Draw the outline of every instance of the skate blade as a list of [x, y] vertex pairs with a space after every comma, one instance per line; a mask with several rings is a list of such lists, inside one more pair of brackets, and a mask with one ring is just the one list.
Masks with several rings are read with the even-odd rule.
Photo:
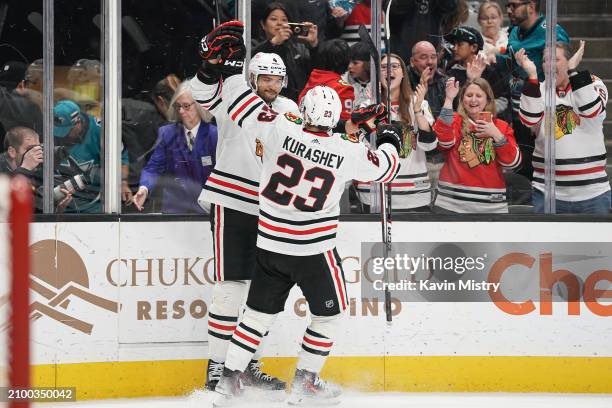
[[245, 387], [243, 393], [243, 397], [247, 398], [254, 401], [282, 402], [287, 398], [287, 394], [285, 390], [269, 390], [253, 387]]
[[339, 397], [325, 398], [320, 398], [305, 396], [292, 396], [287, 401], [288, 405], [295, 406], [330, 406], [337, 405], [341, 402]]
[[235, 398], [231, 396], [218, 393], [215, 394], [219, 395], [214, 399], [213, 403], [213, 407], [216, 408], [220, 408], [227, 407], [231, 406], [235, 404], [236, 400]]

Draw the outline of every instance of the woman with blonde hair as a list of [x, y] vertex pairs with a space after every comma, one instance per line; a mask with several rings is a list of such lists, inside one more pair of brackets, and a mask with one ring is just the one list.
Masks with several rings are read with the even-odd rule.
[[508, 42], [508, 32], [507, 27], [502, 29], [503, 15], [501, 7], [496, 1], [490, 0], [486, 0], [481, 5], [478, 12], [478, 22], [481, 28], [481, 32], [484, 40], [484, 52], [490, 62], [495, 63], [495, 54], [505, 54]]
[[200, 193], [215, 164], [215, 158], [217, 139], [217, 127], [209, 123], [212, 117], [209, 112], [204, 111], [199, 103], [194, 100], [188, 82], [183, 82], [178, 88], [170, 101], [170, 108], [168, 116], [174, 123], [160, 127], [158, 140], [153, 154], [141, 173], [139, 189], [134, 198], [134, 205], [141, 211], [151, 189], [158, 186], [163, 187], [162, 213], [202, 213], [207, 212], [197, 202]]
[[[391, 120], [402, 126], [403, 136], [403, 147], [400, 153], [400, 170], [397, 177], [391, 185], [392, 205], [392, 210], [430, 211], [431, 197], [431, 186], [427, 170], [425, 152], [433, 150], [437, 147], [437, 139], [435, 133], [431, 129], [434, 119], [427, 102], [424, 98], [428, 89], [426, 81], [421, 81], [413, 92], [411, 88], [407, 69], [402, 59], [394, 53], [384, 57], [381, 62], [383, 94], [383, 102], [390, 88], [391, 112]], [[370, 183], [354, 182], [361, 202], [367, 206], [371, 205], [373, 199], [370, 189]], [[391, 82], [388, 88], [386, 78], [387, 64], [391, 64]]]
[[153, 88], [150, 93], [151, 99], [160, 114], [165, 120], [169, 120], [168, 118], [169, 114], [172, 110], [170, 101], [176, 92], [181, 83], [180, 79], [175, 74], [169, 74], [159, 81]]
[[[495, 118], [495, 99], [490, 85], [485, 79], [479, 78], [468, 80], [460, 91], [458, 82], [452, 76], [446, 83], [446, 98], [440, 116], [433, 127], [437, 135], [440, 149], [448, 152], [446, 160], [441, 170], [434, 211], [456, 213], [507, 213], [506, 186], [503, 172], [518, 167], [521, 161], [521, 155], [515, 140], [513, 130], [507, 122]], [[453, 99], [459, 95], [458, 112], [452, 113]]]

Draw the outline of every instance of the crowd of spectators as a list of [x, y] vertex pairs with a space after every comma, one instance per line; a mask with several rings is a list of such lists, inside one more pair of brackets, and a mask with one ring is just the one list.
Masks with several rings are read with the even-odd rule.
[[[381, 15], [381, 31], [391, 32], [390, 53], [383, 53], [379, 84], [371, 84], [373, 66], [368, 45], [359, 41], [358, 28], [363, 24], [370, 31], [371, 7], [369, 0], [253, 0], [251, 55], [263, 52], [280, 55], [287, 68], [287, 81], [280, 94], [298, 103], [301, 95], [316, 85], [329, 85], [340, 94], [344, 110], [338, 131], [352, 131], [344, 126], [352, 110], [374, 103], [377, 85], [385, 98], [389, 92], [392, 118], [403, 128], [402, 172], [392, 187], [394, 211], [459, 212], [508, 212], [513, 204], [531, 204], [536, 212], [543, 212], [543, 104], [545, 21], [537, 0], [509, 0], [503, 5], [494, 0], [393, 0], [388, 28]], [[214, 166], [217, 133], [214, 118], [200, 108], [181, 81], [194, 74], [198, 64], [193, 59], [195, 44], [205, 28], [193, 34], [186, 28], [217, 15], [208, 1], [202, 17], [190, 17], [182, 23], [183, 43], [148, 31], [152, 19], [139, 17], [154, 12], [137, 2], [126, 2], [124, 13], [125, 46], [134, 53], [125, 53], [122, 108], [122, 195], [124, 212], [205, 213], [194, 198]], [[574, 53], [570, 50], [568, 33], [558, 25], [557, 116], [557, 198], [560, 211], [608, 213], [610, 209], [610, 184], [605, 171], [606, 159], [603, 129], [607, 92], [604, 83], [579, 68], [585, 44]], [[56, 157], [56, 179], [61, 180], [81, 173], [87, 177], [84, 189], [76, 188], [57, 196], [56, 209], [67, 212], [100, 212], [101, 142], [100, 137], [102, 65], [90, 57], [73, 60], [54, 89], [54, 145], [63, 147], [68, 156]], [[3, 62], [0, 73], [0, 136], [5, 150], [0, 160], [2, 172], [33, 174], [42, 161], [42, 59], [29, 63], [13, 60]], [[352, 211], [369, 212], [376, 197], [367, 184], [356, 183], [352, 189]], [[228, 2], [221, 2], [221, 19], [235, 17]], [[192, 5], [168, 11], [173, 18], [190, 13]], [[156, 46], [174, 50], [156, 56]], [[512, 191], [527, 189], [520, 200]], [[392, 74], [387, 85], [387, 66]]]

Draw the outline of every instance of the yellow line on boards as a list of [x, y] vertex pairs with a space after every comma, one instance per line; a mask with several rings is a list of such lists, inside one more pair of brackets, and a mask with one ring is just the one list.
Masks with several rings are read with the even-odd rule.
[[[321, 376], [348, 388], [360, 391], [428, 392], [527, 392], [612, 393], [612, 357], [509, 357], [487, 356], [424, 356], [412, 357], [391, 356], [387, 357], [329, 357]], [[82, 363], [33, 366], [32, 379], [33, 386], [76, 387], [78, 400], [156, 396], [185, 395], [203, 386], [207, 360], [170, 360], [166, 361], [112, 362]], [[265, 371], [287, 381], [291, 381], [295, 368], [296, 358], [264, 358]]]

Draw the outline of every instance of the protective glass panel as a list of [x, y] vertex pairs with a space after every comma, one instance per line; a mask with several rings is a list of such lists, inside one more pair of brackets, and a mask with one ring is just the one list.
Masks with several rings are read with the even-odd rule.
[[0, 149], [0, 172], [8, 174], [22, 174], [30, 179], [35, 189], [35, 204], [37, 212], [42, 212], [43, 206], [42, 197], [43, 175], [43, 149], [41, 145], [43, 137], [43, 107], [42, 48], [43, 42], [42, 1], [31, 1], [20, 4], [13, 2], [1, 2], [0, 7]]
[[54, 155], [54, 206], [56, 212], [87, 214], [94, 214], [103, 212], [103, 186], [102, 188], [104, 139], [101, 126], [102, 114], [103, 88], [102, 83], [103, 65], [101, 0], [85, 3], [75, 0], [56, 0], [54, 4], [54, 47], [53, 132], [55, 148]]
[[[208, 206], [202, 207], [198, 202], [198, 197], [207, 178], [215, 164], [216, 142], [216, 127], [212, 122], [211, 115], [203, 111], [194, 100], [184, 82], [188, 78], [193, 76], [201, 63], [198, 53], [198, 44], [202, 36], [212, 29], [217, 10], [211, 2], [153, 1], [123, 0], [122, 5], [122, 128], [122, 140], [129, 164], [129, 171], [122, 181], [123, 197], [122, 213], [200, 214], [208, 211]], [[230, 7], [225, 4], [219, 4], [219, 12], [228, 20]]]

